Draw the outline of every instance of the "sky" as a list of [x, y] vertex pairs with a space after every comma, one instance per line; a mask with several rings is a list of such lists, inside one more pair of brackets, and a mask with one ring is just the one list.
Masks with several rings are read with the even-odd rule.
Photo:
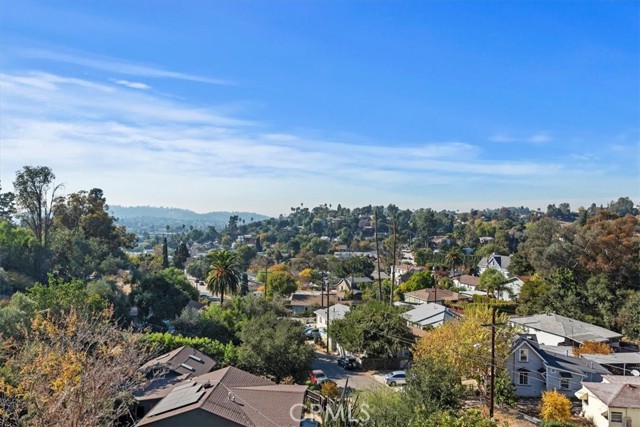
[[572, 209], [627, 196], [640, 203], [640, 1], [616, 1], [168, 1], [4, 0], [0, 8], [0, 181], [4, 191], [11, 190], [16, 171], [27, 165], [51, 167], [67, 193], [101, 187], [109, 204], [180, 207], [200, 212], [219, 210], [251, 211], [276, 216], [300, 205], [341, 204], [348, 207], [395, 204], [400, 207], [462, 210], [521, 205], [545, 210], [549, 203], [570, 202]]

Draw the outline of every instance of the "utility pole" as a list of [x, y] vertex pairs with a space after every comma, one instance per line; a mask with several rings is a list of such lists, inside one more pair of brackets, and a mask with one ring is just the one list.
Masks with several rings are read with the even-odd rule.
[[325, 279], [324, 274], [323, 272], [323, 282], [326, 282], [327, 294], [327, 328], [326, 332], [327, 336], [327, 354], [331, 353], [330, 352], [330, 344], [329, 333], [330, 311], [330, 301], [329, 284], [328, 279]]
[[374, 206], [374, 233], [376, 244], [376, 256], [377, 260], [378, 278], [378, 301], [382, 301], [383, 296], [382, 295], [382, 283], [380, 273], [380, 260], [379, 251], [378, 230], [377, 226], [378, 224], [377, 211]]
[[491, 366], [490, 389], [490, 406], [489, 415], [492, 419], [494, 415], [494, 394], [495, 372], [495, 366], [496, 362], [495, 357], [495, 334], [496, 318], [495, 320], [496, 313], [495, 306], [492, 306], [492, 312], [491, 335]]

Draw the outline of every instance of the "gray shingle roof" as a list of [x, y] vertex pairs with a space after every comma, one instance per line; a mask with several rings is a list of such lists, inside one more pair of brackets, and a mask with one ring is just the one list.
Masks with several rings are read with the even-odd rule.
[[583, 382], [582, 385], [600, 400], [610, 407], [623, 408], [640, 408], [640, 386], [636, 384], [614, 383], [601, 383]]
[[[329, 307], [329, 311], [330, 321], [342, 319], [350, 310], [350, 307], [342, 304], [336, 304]], [[327, 308], [323, 308], [315, 311], [314, 313], [321, 318], [326, 319], [327, 313]]]
[[407, 312], [400, 314], [410, 322], [422, 326], [422, 327], [441, 323], [452, 318], [460, 317], [461, 316], [446, 307], [435, 303], [427, 303], [419, 305], [415, 308]]
[[510, 322], [537, 330], [545, 332], [570, 339], [579, 343], [586, 341], [607, 341], [619, 338], [623, 335], [604, 328], [552, 313], [547, 314], [540, 314], [523, 317], [514, 317], [510, 319]]

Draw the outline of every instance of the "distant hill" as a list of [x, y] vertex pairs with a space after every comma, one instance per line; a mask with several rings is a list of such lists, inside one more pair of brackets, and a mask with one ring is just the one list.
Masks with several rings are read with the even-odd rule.
[[126, 226], [130, 231], [137, 232], [166, 230], [167, 225], [173, 230], [179, 230], [192, 227], [197, 228], [205, 228], [209, 226], [213, 226], [219, 231], [228, 224], [230, 216], [237, 215], [240, 219], [241, 223], [243, 219], [246, 223], [253, 221], [259, 221], [270, 217], [261, 214], [250, 212], [237, 212], [219, 211], [200, 214], [186, 209], [164, 207], [136, 206], [128, 207], [116, 205], [110, 205], [109, 210], [113, 216], [117, 218], [119, 224]]

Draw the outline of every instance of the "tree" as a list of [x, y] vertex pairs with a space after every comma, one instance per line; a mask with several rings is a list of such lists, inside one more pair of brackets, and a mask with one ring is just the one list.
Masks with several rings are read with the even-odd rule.
[[605, 343], [596, 341], [591, 341], [587, 340], [582, 343], [578, 348], [573, 348], [573, 354], [575, 357], [579, 357], [583, 354], [609, 354], [613, 353], [612, 347]]
[[638, 211], [634, 206], [633, 201], [627, 197], [620, 197], [617, 201], [613, 201], [609, 203], [608, 210], [611, 212], [615, 213], [621, 217], [623, 217], [628, 214], [637, 215]]
[[224, 301], [224, 295], [225, 291], [235, 295], [238, 291], [238, 287], [240, 280], [240, 262], [236, 253], [226, 249], [212, 251], [208, 256], [211, 261], [211, 266], [205, 281], [207, 287], [212, 293], [220, 295], [221, 305]]
[[2, 188], [0, 184], [0, 220], [5, 219], [9, 219], [16, 212], [15, 203], [15, 196], [13, 193], [9, 192], [2, 193], [1, 190]]
[[152, 357], [149, 348], [139, 342], [131, 331], [122, 331], [111, 323], [109, 310], [98, 316], [72, 311], [59, 316], [37, 314], [27, 337], [9, 357], [4, 366], [0, 379], [0, 392], [5, 398], [0, 400], [0, 424], [40, 427], [65, 425], [82, 427], [114, 425], [118, 419], [128, 413], [130, 406], [134, 403], [133, 392], [144, 386], [146, 379], [138, 374], [138, 368]]
[[185, 268], [185, 264], [187, 260], [190, 256], [187, 246], [183, 241], [178, 246], [174, 253], [173, 260], [175, 267], [181, 270]]
[[543, 420], [547, 422], [556, 422], [563, 423], [571, 420], [571, 403], [568, 398], [556, 390], [543, 392], [540, 409], [540, 415]]
[[146, 319], [150, 319], [153, 324], [157, 326], [161, 326], [162, 321], [172, 319], [179, 315], [190, 299], [190, 295], [186, 292], [178, 285], [173, 283], [169, 280], [160, 272], [153, 272], [142, 279], [139, 284], [135, 285], [131, 294], [131, 301], [138, 307], [138, 318], [142, 320]]
[[399, 350], [413, 343], [413, 336], [407, 326], [405, 319], [400, 316], [401, 310], [394, 306], [372, 300], [361, 306], [355, 307], [345, 315], [343, 319], [332, 321], [329, 330], [329, 335], [342, 345], [345, 350], [354, 353], [365, 353], [370, 357], [381, 357], [386, 358], [395, 356]]
[[238, 366], [252, 373], [269, 377], [278, 383], [289, 377], [298, 382], [302, 382], [306, 380], [311, 369], [311, 362], [313, 358], [313, 350], [306, 344], [302, 326], [299, 322], [286, 318], [278, 319], [274, 313], [268, 313], [245, 324], [241, 334], [243, 344], [238, 348]]
[[[414, 360], [418, 361], [428, 358], [444, 361], [454, 366], [463, 379], [476, 379], [482, 384], [489, 378], [491, 362], [490, 354], [491, 344], [490, 346], [491, 328], [484, 326], [491, 322], [491, 309], [478, 305], [467, 305], [464, 318], [449, 321], [435, 329], [426, 332], [425, 336], [420, 339], [414, 349]], [[511, 327], [507, 325], [496, 328], [495, 344], [497, 368], [501, 367], [509, 354], [514, 333]], [[496, 315], [496, 323], [507, 323], [507, 316], [503, 313]]]
[[411, 276], [407, 281], [400, 285], [401, 292], [410, 292], [422, 289], [433, 287], [435, 283], [434, 277], [429, 270], [422, 270], [424, 271], [419, 271], [411, 275]]
[[464, 389], [461, 383], [461, 379], [460, 375], [457, 371], [456, 367], [443, 360], [438, 360], [430, 357], [426, 357], [419, 360], [407, 373], [406, 396], [412, 402], [412, 406], [418, 406], [426, 413], [430, 413], [442, 411], [456, 411], [461, 408], [464, 394]]
[[445, 258], [445, 263], [449, 268], [450, 266], [451, 271], [454, 271], [456, 265], [459, 265], [462, 261], [463, 257], [462, 253], [459, 248], [452, 248], [446, 253]]
[[622, 332], [628, 338], [636, 341], [640, 341], [640, 321], [637, 320], [640, 319], [640, 291], [632, 292], [626, 300], [619, 312], [616, 321]]
[[267, 279], [267, 287], [269, 290], [271, 298], [275, 295], [289, 296], [290, 295], [297, 290], [297, 285], [293, 276], [287, 271], [275, 271], [269, 273]]
[[487, 243], [478, 249], [476, 252], [477, 256], [487, 257], [493, 254], [499, 254], [506, 255], [511, 252], [505, 247], [495, 243]]
[[501, 295], [505, 288], [505, 284], [506, 280], [503, 274], [497, 270], [488, 268], [479, 276], [478, 289], [487, 291], [487, 296], [495, 297]]
[[36, 258], [35, 272], [37, 277], [42, 278], [46, 267], [49, 245], [50, 230], [53, 222], [53, 205], [56, 199], [57, 192], [61, 189], [61, 185], [54, 185], [55, 175], [49, 167], [41, 166], [36, 167], [24, 166], [22, 170], [16, 173], [16, 178], [13, 184], [15, 191], [15, 200], [18, 206], [24, 210], [23, 220], [34, 234], [39, 245]]
[[168, 249], [167, 238], [165, 237], [163, 238], [162, 251], [162, 268], [165, 269], [169, 267]]

